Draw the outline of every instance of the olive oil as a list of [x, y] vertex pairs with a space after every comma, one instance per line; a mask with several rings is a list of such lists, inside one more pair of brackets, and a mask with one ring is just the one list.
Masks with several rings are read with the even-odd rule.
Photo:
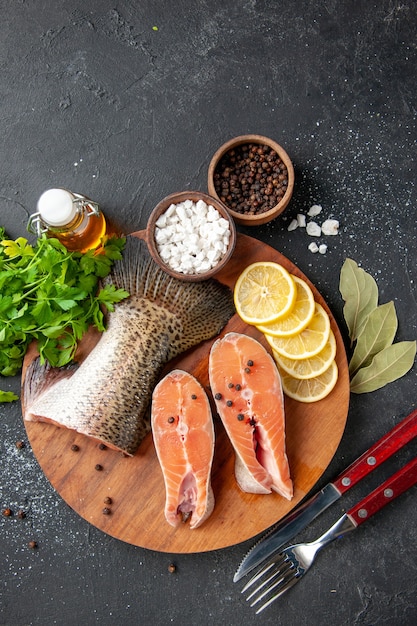
[[92, 249], [100, 248], [101, 240], [106, 232], [106, 220], [97, 203], [84, 196], [65, 189], [58, 188], [45, 191], [38, 200], [37, 207], [38, 211], [29, 218], [28, 229], [39, 236], [46, 232], [48, 236], [57, 238], [68, 250], [85, 252]]

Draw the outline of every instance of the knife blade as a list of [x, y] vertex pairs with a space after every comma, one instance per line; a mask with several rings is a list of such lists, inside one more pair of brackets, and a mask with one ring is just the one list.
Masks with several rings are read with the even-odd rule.
[[247, 553], [240, 564], [232, 580], [236, 582], [276, 552], [279, 548], [307, 526], [312, 521], [351, 488], [414, 438], [417, 434], [417, 409], [414, 409], [410, 414], [395, 426], [360, 456], [350, 465], [333, 481], [329, 482], [326, 486], [300, 506], [286, 516], [276, 525], [269, 530]]

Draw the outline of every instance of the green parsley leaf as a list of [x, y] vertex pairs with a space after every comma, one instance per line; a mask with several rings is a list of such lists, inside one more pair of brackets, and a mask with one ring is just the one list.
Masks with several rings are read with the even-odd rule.
[[32, 247], [25, 238], [21, 237], [15, 240], [2, 240], [1, 243], [4, 249], [4, 254], [8, 257], [18, 257], [33, 256], [34, 252]]
[[11, 402], [17, 400], [18, 400], [18, 396], [12, 392], [7, 392], [0, 390], [0, 402]]
[[100, 286], [99, 281], [110, 273], [114, 261], [121, 258], [125, 242], [124, 238], [110, 237], [104, 238], [102, 248], [98, 251], [90, 251], [86, 253], [70, 252], [56, 239], [42, 235], [33, 247], [22, 236], [14, 240], [6, 239], [4, 229], [0, 226], [0, 373], [3, 377], [16, 375], [21, 368], [28, 345], [36, 339], [42, 362], [48, 361], [52, 366], [63, 366], [73, 360], [78, 342], [91, 326], [95, 326], [100, 332], [106, 329], [105, 310], [114, 311], [114, 305], [130, 295], [124, 290], [118, 290], [110, 285]]
[[105, 285], [101, 290], [97, 296], [97, 301], [102, 304], [110, 311], [114, 311], [114, 304], [125, 298], [129, 296], [129, 293], [123, 289], [118, 289], [113, 285]]

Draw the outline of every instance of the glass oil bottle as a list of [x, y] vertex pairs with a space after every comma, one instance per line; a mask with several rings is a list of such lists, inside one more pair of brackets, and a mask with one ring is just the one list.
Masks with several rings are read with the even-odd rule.
[[62, 188], [46, 190], [40, 197], [37, 204], [37, 212], [31, 215], [28, 224], [28, 230], [39, 236], [46, 232], [48, 236], [57, 238], [68, 250], [84, 252], [99, 248], [101, 244], [101, 238], [106, 234], [106, 220], [97, 203], [84, 196]]

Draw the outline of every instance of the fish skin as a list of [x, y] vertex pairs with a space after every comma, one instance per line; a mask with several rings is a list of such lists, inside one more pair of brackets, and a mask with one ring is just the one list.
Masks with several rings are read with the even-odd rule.
[[155, 448], [164, 479], [166, 497], [164, 511], [167, 522], [175, 527], [191, 515], [190, 530], [199, 527], [211, 514], [214, 508], [215, 501], [211, 483], [211, 471], [214, 454], [214, 428], [210, 404], [207, 395], [199, 382], [190, 373], [177, 369], [167, 374], [155, 387], [152, 398], [152, 431]]
[[[279, 373], [271, 356], [259, 342], [253, 338], [238, 333], [230, 332], [215, 341], [211, 349], [209, 359], [209, 376], [211, 389], [219, 415], [235, 451], [235, 476], [238, 484], [243, 491], [251, 493], [266, 494], [275, 491], [290, 501], [293, 496], [293, 487], [285, 447], [285, 427], [284, 400]], [[248, 359], [253, 360], [253, 364], [248, 368]], [[239, 392], [235, 387], [240, 384]]]
[[115, 305], [115, 310], [108, 315], [107, 328], [94, 348], [79, 366], [59, 369], [40, 364], [39, 359], [35, 359], [27, 370], [23, 388], [24, 406], [24, 419], [30, 421], [47, 421], [95, 438], [132, 456], [150, 429], [149, 405], [153, 389], [166, 363], [186, 350], [217, 335], [235, 312], [231, 291], [213, 279], [194, 283], [179, 280], [169, 276], [150, 257], [146, 244], [138, 238], [129, 235], [121, 260], [115, 262], [112, 271], [104, 282], [127, 290], [131, 296]]

